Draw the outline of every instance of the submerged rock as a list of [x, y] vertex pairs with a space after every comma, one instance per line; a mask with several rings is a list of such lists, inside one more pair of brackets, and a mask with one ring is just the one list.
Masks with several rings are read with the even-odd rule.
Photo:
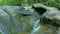
[[32, 31], [33, 27], [33, 26], [35, 22], [39, 17], [37, 13], [32, 9], [27, 9], [21, 6], [0, 6], [1, 7], [0, 10], [0, 32], [2, 32], [2, 34], [28, 34]]
[[[41, 27], [37, 30], [37, 32], [34, 32], [34, 34], [57, 34], [57, 31], [59, 31], [59, 29], [58, 28], [60, 27], [60, 17], [59, 16], [60, 16], [60, 10], [58, 10], [57, 8], [54, 7], [49, 7], [42, 4], [35, 4], [35, 5], [33, 5], [33, 9], [35, 9], [37, 13], [38, 12], [40, 14], [40, 24], [41, 24]], [[46, 11], [41, 11], [45, 9]], [[42, 8], [43, 8], [43, 9]], [[42, 9], [42, 10], [41, 9]], [[42, 13], [42, 14], [41, 13]], [[51, 28], [51, 29], [50, 28]]]

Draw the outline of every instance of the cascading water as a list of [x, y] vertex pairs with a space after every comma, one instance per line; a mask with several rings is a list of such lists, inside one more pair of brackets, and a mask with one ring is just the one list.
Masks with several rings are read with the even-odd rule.
[[[2, 34], [8, 34], [8, 31], [10, 34], [15, 34], [15, 32], [11, 30], [16, 30], [17, 33], [19, 34], [17, 31], [20, 31], [21, 32], [21, 30], [25, 30], [25, 26], [28, 28], [30, 27], [30, 25], [33, 25], [33, 26], [31, 26], [33, 28], [31, 32], [29, 32], [29, 34], [35, 34], [35, 33], [38, 34], [39, 33], [40, 34], [41, 32], [40, 31], [42, 31], [43, 34], [45, 34], [45, 33], [43, 33], [43, 31], [42, 30], [44, 30], [44, 28], [42, 28], [42, 25], [40, 24], [40, 19], [39, 18], [41, 17], [35, 13], [35, 11], [33, 9], [28, 9], [26, 6], [25, 8], [27, 8], [27, 9], [24, 9], [23, 7], [21, 11], [20, 8], [18, 6], [17, 7], [16, 6], [13, 8], [9, 6], [9, 7], [5, 7], [5, 9], [7, 9], [7, 12], [4, 11], [4, 9], [3, 9], [4, 7], [3, 8], [0, 8], [0, 24], [1, 26], [0, 26], [0, 32], [2, 32]], [[45, 17], [51, 19], [52, 21], [53, 19], [57, 19], [57, 22], [56, 23], [58, 23], [60, 25], [60, 21], [58, 21], [58, 20], [60, 20], [60, 11], [55, 8], [50, 8], [50, 7], [47, 9], [47, 12], [46, 12], [43, 14], [43, 17]], [[52, 30], [54, 29], [54, 27], [51, 27], [50, 29], [46, 30], [44, 32], [49, 32], [49, 31], [52, 32]], [[23, 13], [23, 14], [30, 14], [30, 16], [27, 18], [27, 16], [22, 16], [22, 15], [20, 15], [20, 13]], [[21, 16], [22, 16], [22, 20], [19, 20], [19, 18], [21, 18]], [[28, 23], [29, 27], [26, 26]], [[26, 25], [22, 25], [22, 23]], [[12, 15], [12, 17], [9, 16]], [[28, 20], [26, 20], [26, 17]], [[8, 15], [7, 13], [9, 13]], [[24, 32], [26, 32], [26, 31], [24, 31]], [[58, 32], [58, 34], [60, 33]], [[19, 16], [18, 13], [19, 13]], [[10, 11], [8, 12], [8, 11]], [[1, 12], [3, 12], [1, 13]], [[30, 21], [30, 20], [32, 20]], [[26, 22], [28, 22], [26, 23]], [[15, 28], [17, 28], [15, 29]], [[41, 29], [43, 29], [41, 30]], [[10, 8], [9, 8], [10, 7]], [[15, 7], [16, 7], [16, 8]], [[9, 8], [9, 9], [8, 8]], [[33, 13], [34, 13], [34, 14]], [[12, 18], [13, 17], [13, 18]], [[58, 17], [58, 18], [57, 18]], [[19, 21], [18, 20], [19, 20]], [[25, 20], [26, 20], [26, 21]], [[46, 21], [47, 22], [47, 21]], [[23, 22], [24, 22], [24, 23]], [[20, 23], [21, 23], [21, 24]], [[30, 24], [30, 25], [29, 24]], [[29, 29], [28, 29], [29, 30]], [[30, 29], [31, 30], [31, 29]], [[23, 32], [23, 31], [22, 31]], [[14, 32], [14, 33], [13, 32]], [[36, 32], [37, 32], [37, 33]], [[25, 33], [24, 34], [25, 34]]]
[[35, 23], [32, 31], [31, 34], [34, 34], [34, 32], [38, 31], [41, 26], [40, 25], [40, 19], [38, 19]]
[[[47, 10], [46, 12], [42, 14], [42, 18], [46, 17], [46, 19], [44, 19], [46, 21], [46, 23], [49, 23], [49, 25], [47, 25], [49, 29], [45, 30], [45, 31], [43, 31], [40, 29], [40, 27], [37, 26], [38, 23], [38, 19], [36, 23], [34, 24], [33, 30], [31, 34], [37, 34], [40, 33], [40, 34], [45, 34], [45, 33], [48, 34], [49, 31], [51, 34], [53, 34], [55, 28], [53, 25], [56, 25], [57, 26], [56, 24], [60, 25], [60, 11], [56, 8], [55, 7], [40, 6], [46, 8]], [[49, 19], [52, 20], [52, 21], [50, 21], [50, 23], [48, 22], [48, 20], [46, 20], [46, 19]], [[42, 31], [42, 32], [37, 31], [40, 29], [40, 31]], [[55, 32], [55, 34], [56, 34], [57, 29]], [[44, 28], [41, 27], [44, 30]], [[36, 30], [38, 33], [36, 33]], [[40, 4], [36, 5], [37, 6]], [[56, 21], [53, 20], [55, 19]], [[54, 21], [53, 23], [52, 21]], [[40, 26], [40, 25], [39, 25]], [[37, 28], [36, 28], [37, 27]]]

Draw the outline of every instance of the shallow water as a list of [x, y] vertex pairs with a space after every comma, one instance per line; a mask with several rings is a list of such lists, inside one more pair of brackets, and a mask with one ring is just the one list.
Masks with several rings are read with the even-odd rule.
[[[27, 34], [30, 33], [30, 30], [32, 31], [31, 29], [29, 29], [30, 27], [33, 28], [34, 23], [39, 17], [38, 17], [38, 14], [36, 12], [34, 12], [34, 10], [31, 9], [25, 9], [24, 7], [21, 7], [21, 6], [0, 6], [1, 8], [0, 8], [0, 31], [2, 34]], [[21, 14], [31, 14], [31, 16], [22, 16]], [[27, 24], [30, 24], [30, 25]], [[30, 25], [32, 25], [30, 26]], [[27, 25], [28, 25], [28, 26]], [[32, 26], [32, 27], [31, 27]], [[29, 28], [28, 27], [29, 27]], [[27, 29], [26, 28], [27, 28]], [[28, 31], [29, 31], [29, 32]], [[24, 32], [24, 33], [23, 33]]]

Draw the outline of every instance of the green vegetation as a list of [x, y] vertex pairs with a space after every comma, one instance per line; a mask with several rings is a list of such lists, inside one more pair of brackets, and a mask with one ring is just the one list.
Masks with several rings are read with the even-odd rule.
[[[41, 3], [47, 6], [53, 6], [59, 8], [60, 8], [60, 0], [0, 0], [0, 7], [2, 5], [7, 6], [5, 5], [10, 6], [15, 6], [26, 5], [31, 6], [36, 3]], [[3, 25], [7, 27], [5, 27], [8, 32], [8, 34], [15, 34], [16, 31], [17, 33], [18, 34], [20, 33], [23, 32], [21, 33], [26, 32], [24, 34], [28, 32], [30, 33], [32, 31], [33, 27], [33, 25], [29, 24], [28, 25], [28, 21], [30, 23], [30, 19], [32, 18], [28, 17], [21, 17], [18, 19], [21, 23], [22, 24], [26, 25], [26, 27], [25, 31], [21, 31], [17, 32], [18, 31], [16, 27], [13, 26], [8, 24], [9, 25]], [[36, 17], [34, 15], [33, 21]], [[26, 20], [26, 18], [27, 18], [27, 19]], [[0, 33], [1, 34], [1, 31]], [[40, 32], [39, 31], [39, 33], [40, 33]]]
[[16, 5], [20, 5], [20, 0], [0, 0], [0, 5], [13, 5], [11, 6]]
[[0, 5], [10, 5], [15, 6], [13, 5], [20, 6], [21, 4], [24, 5], [33, 5], [35, 3], [40, 3], [44, 4], [48, 6], [54, 6], [60, 8], [60, 0], [0, 0]]

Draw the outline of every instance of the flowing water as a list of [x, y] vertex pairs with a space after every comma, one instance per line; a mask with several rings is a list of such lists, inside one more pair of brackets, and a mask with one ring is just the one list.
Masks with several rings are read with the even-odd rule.
[[[43, 31], [44, 29], [43, 26], [39, 25], [39, 22], [40, 20], [38, 20], [35, 23], [31, 34], [49, 34], [48, 32], [50, 32], [50, 34], [59, 34], [59, 30], [60, 30], [60, 28], [58, 28], [56, 26], [57, 30], [55, 28], [54, 26], [51, 25], [47, 25], [48, 26], [48, 29], [47, 30]], [[54, 7], [47, 7], [45, 6], [44, 8], [46, 8], [47, 10], [45, 13], [43, 13], [43, 15], [41, 16], [46, 17], [47, 19], [50, 19], [53, 20], [53, 19], [56, 19], [56, 21], [55, 22], [60, 25], [60, 10], [58, 10], [57, 8]], [[47, 20], [46, 22], [48, 22]], [[53, 23], [53, 22], [50, 22]], [[56, 31], [55, 30], [56, 30]], [[55, 32], [54, 31], [55, 31]]]
[[[51, 28], [49, 27], [49, 29], [43, 32], [42, 30], [44, 30], [44, 28], [42, 27], [42, 25], [40, 24], [40, 17], [39, 14], [36, 11], [30, 8], [29, 7], [27, 8], [27, 7], [25, 7], [24, 8], [20, 6], [0, 6], [1, 8], [0, 8], [0, 33], [2, 33], [2, 34], [40, 34], [41, 33], [41, 34], [45, 34], [45, 32], [47, 33], [48, 31], [53, 31], [54, 27], [52, 27]], [[60, 21], [59, 21], [60, 20], [60, 11], [57, 8], [52, 8], [52, 7], [44, 7], [47, 8], [47, 11], [41, 16], [46, 17], [52, 20], [52, 19], [55, 19], [58, 20], [57, 23], [60, 24]], [[24, 16], [22, 14], [29, 14], [30, 16]], [[59, 31], [58, 31], [58, 34], [59, 34]], [[59, 17], [57, 18], [57, 17]], [[29, 25], [27, 26], [27, 25]], [[28, 27], [30, 27], [28, 28]], [[31, 28], [29, 29], [29, 28]], [[30, 31], [28, 32], [28, 31]], [[59, 29], [60, 30], [60, 29]], [[24, 32], [24, 33], [23, 33]]]
[[33, 34], [35, 33], [33, 32], [37, 32], [41, 26], [40, 25], [40, 19], [35, 22], [32, 32], [30, 33]]

